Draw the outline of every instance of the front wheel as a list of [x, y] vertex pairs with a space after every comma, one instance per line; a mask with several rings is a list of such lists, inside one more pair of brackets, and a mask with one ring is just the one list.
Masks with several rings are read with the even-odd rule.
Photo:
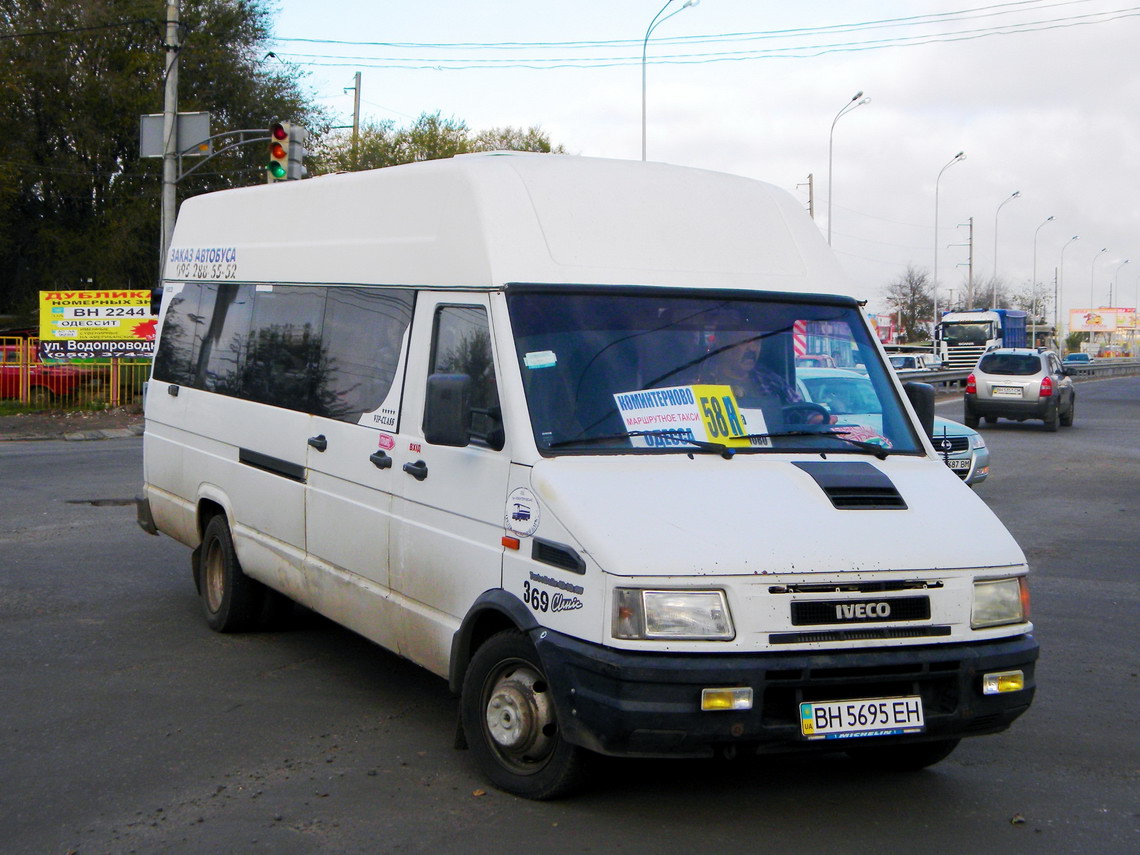
[[473, 656], [464, 680], [460, 702], [462, 722], [466, 739], [481, 771], [497, 788], [525, 798], [540, 800], [555, 798], [571, 791], [582, 777], [585, 751], [562, 738], [550, 690], [538, 655], [530, 641], [520, 631], [510, 630], [495, 635], [482, 645]]
[[937, 763], [946, 758], [956, 747], [960, 740], [956, 738], [914, 743], [864, 747], [847, 749], [848, 756], [859, 765], [867, 769], [897, 772], [916, 771]]

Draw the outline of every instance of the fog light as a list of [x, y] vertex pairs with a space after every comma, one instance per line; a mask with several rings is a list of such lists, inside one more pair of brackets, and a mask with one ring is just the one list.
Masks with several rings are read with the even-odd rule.
[[1020, 670], [990, 673], [983, 676], [983, 694], [988, 695], [1020, 691], [1025, 688], [1024, 673]]
[[713, 689], [707, 688], [702, 690], [701, 707], [702, 711], [743, 710], [751, 710], [753, 703], [753, 690], [749, 688], [733, 688]]

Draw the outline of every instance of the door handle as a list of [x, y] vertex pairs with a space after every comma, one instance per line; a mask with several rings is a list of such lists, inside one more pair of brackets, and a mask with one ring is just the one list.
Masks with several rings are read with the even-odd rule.
[[307, 444], [320, 452], [324, 452], [327, 448], [328, 444], [326, 437], [322, 434], [317, 436], [308, 438]]
[[407, 463], [403, 464], [403, 470], [414, 477], [419, 481], [423, 481], [428, 476], [428, 469], [426, 464], [423, 460], [419, 460], [414, 463]]
[[379, 469], [387, 469], [391, 467], [393, 462], [391, 457], [382, 450], [379, 450], [370, 455], [368, 459]]

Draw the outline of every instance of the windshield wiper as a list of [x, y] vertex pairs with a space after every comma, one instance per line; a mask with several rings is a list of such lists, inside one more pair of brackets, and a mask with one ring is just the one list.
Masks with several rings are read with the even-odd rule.
[[885, 459], [891, 452], [887, 449], [877, 444], [849, 438], [845, 435], [847, 431], [825, 430], [805, 430], [796, 430], [770, 433], [750, 434], [740, 438], [751, 440], [756, 439], [775, 438], [801, 436], [825, 436], [834, 438], [872, 454], [878, 459]]
[[671, 442], [684, 443], [706, 452], [719, 454], [726, 459], [732, 459], [735, 450], [720, 443], [704, 441], [677, 434], [667, 430], [651, 430], [649, 431], [632, 431], [627, 433], [582, 437], [549, 443], [546, 447], [550, 449], [572, 445], [596, 443], [641, 436], [649, 436], [667, 439]]

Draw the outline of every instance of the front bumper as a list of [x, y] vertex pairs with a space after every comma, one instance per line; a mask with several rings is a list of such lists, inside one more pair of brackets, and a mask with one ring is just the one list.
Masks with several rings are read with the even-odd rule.
[[[708, 756], [729, 747], [761, 753], [836, 749], [836, 742], [803, 740], [799, 730], [799, 702], [921, 695], [927, 728], [921, 735], [861, 739], [861, 744], [944, 739], [1002, 731], [1029, 707], [1035, 691], [1034, 667], [1039, 647], [1031, 634], [993, 642], [831, 652], [704, 655], [626, 652], [586, 643], [545, 629], [531, 632], [554, 695], [563, 736], [570, 742], [603, 754], [633, 756]], [[699, 709], [702, 688], [752, 687], [754, 699], [752, 710], [707, 712]], [[1024, 691], [984, 696], [980, 687], [983, 673], [1020, 669], [1026, 674]]]

